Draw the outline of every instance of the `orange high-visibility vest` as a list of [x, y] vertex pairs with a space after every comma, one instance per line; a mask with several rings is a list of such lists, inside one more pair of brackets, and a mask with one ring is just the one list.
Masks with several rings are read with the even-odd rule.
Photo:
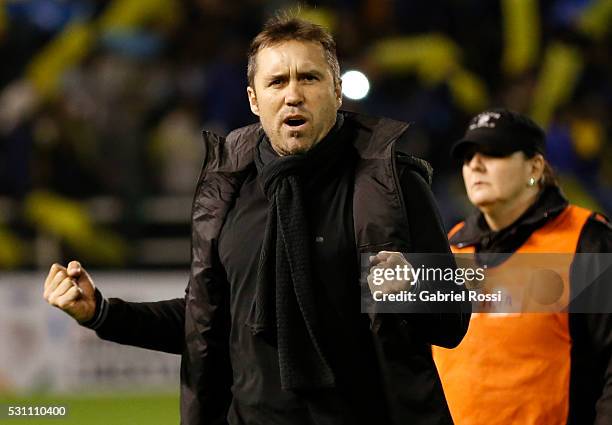
[[[467, 334], [456, 349], [433, 348], [434, 359], [439, 372], [452, 416], [457, 425], [492, 425], [499, 424], [544, 425], [566, 424], [569, 406], [570, 352], [571, 342], [567, 313], [519, 313], [503, 314], [475, 313], [472, 317]], [[591, 214], [588, 210], [570, 205], [560, 214], [535, 231], [516, 253], [575, 253], [581, 231]], [[568, 297], [569, 261], [562, 276], [565, 290], [564, 299]], [[474, 253], [474, 247], [459, 248], [451, 245], [453, 253]], [[465, 223], [460, 223], [449, 232], [449, 237], [455, 234]], [[499, 267], [512, 267], [513, 256]]]

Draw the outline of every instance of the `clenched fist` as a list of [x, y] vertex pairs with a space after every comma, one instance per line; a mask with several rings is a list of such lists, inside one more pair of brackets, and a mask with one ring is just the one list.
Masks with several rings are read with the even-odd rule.
[[79, 262], [75, 261], [71, 261], [66, 268], [56, 263], [52, 265], [44, 285], [44, 298], [49, 304], [59, 308], [81, 323], [91, 320], [94, 316], [96, 307], [95, 292], [95, 286], [89, 275], [81, 266]]
[[380, 291], [385, 294], [398, 293], [405, 290], [410, 291], [415, 283], [411, 274], [406, 272], [413, 267], [400, 252], [388, 251], [380, 251], [378, 254], [369, 258], [371, 267], [367, 279], [368, 284], [371, 292]]

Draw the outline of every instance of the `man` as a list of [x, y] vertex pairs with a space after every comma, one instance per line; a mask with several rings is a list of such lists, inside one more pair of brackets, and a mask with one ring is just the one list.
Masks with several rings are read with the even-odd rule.
[[45, 285], [45, 298], [97, 332], [103, 339], [182, 355], [181, 414], [183, 424], [400, 424], [451, 423], [429, 345], [456, 346], [466, 332], [469, 317], [456, 305], [449, 314], [360, 314], [359, 255], [373, 252], [372, 265], [379, 268], [406, 260], [395, 252], [450, 253], [428, 184], [429, 170], [420, 160], [396, 153], [395, 141], [404, 137], [407, 124], [341, 112], [341, 83], [333, 38], [320, 27], [295, 19], [275, 19], [253, 40], [249, 54], [247, 93], [251, 109], [261, 123], [233, 131], [224, 139], [205, 133], [206, 157], [194, 200], [191, 274], [185, 298], [154, 303], [131, 303], [116, 299], [105, 300], [79, 263], [71, 262], [67, 269], [54, 264]]

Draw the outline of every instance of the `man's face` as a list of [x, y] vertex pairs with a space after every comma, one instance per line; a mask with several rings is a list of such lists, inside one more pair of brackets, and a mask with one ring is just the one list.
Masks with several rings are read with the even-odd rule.
[[319, 43], [298, 41], [287, 41], [261, 49], [256, 56], [257, 65], [254, 80], [254, 87], [248, 86], [247, 91], [252, 112], [260, 117], [261, 124], [273, 147], [279, 155], [288, 155], [306, 152], [323, 139], [335, 123], [337, 111], [341, 104], [341, 91], [340, 82], [334, 83], [332, 71], [325, 59], [323, 47]]

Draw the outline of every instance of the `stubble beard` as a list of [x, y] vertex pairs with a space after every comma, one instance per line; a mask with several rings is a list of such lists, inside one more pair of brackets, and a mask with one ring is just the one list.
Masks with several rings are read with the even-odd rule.
[[[313, 146], [313, 144], [309, 144], [299, 143], [307, 141], [305, 135], [297, 131], [290, 131], [286, 138], [280, 137], [280, 142], [277, 146], [273, 146], [279, 155], [283, 156], [294, 155], [302, 155], [308, 152]], [[295, 140], [297, 143], [296, 145], [291, 142]]]

